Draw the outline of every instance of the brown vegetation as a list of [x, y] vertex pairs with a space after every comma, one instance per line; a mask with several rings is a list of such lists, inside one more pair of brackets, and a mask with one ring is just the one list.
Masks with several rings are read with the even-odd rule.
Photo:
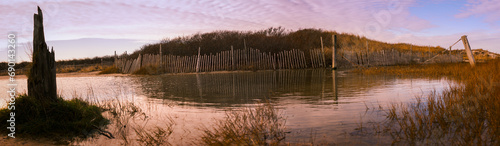
[[103, 70], [103, 68], [107, 68], [99, 64], [94, 64], [90, 65], [76, 65], [58, 66], [56, 70], [57, 73], [66, 73], [77, 72], [84, 73], [88, 72], [99, 71]]
[[[321, 48], [320, 36], [322, 38], [325, 51], [331, 51], [332, 43], [332, 34], [337, 36], [337, 44], [336, 48], [343, 49], [353, 49], [366, 50], [366, 44], [368, 43], [370, 51], [375, 51], [393, 49], [402, 52], [410, 51], [417, 52], [428, 52], [437, 53], [445, 50], [442, 47], [420, 46], [402, 43], [395, 44], [391, 44], [377, 41], [351, 34], [345, 33], [340, 33], [332, 31], [326, 31], [319, 29], [303, 29], [295, 31], [288, 31], [281, 27], [255, 31], [242, 32], [238, 31], [216, 31], [208, 33], [196, 34], [189, 36], [179, 37], [172, 39], [165, 39], [158, 43], [145, 45], [139, 50], [128, 56], [127, 58], [136, 58], [141, 54], [159, 54], [160, 43], [162, 45], [162, 53], [172, 55], [187, 56], [196, 55], [198, 52], [198, 47], [201, 47], [201, 54], [207, 54], [230, 50], [232, 45], [236, 49], [251, 48], [258, 49], [264, 52], [268, 52], [275, 53], [286, 50], [298, 49], [307, 53], [311, 49]], [[331, 61], [331, 57], [329, 54], [326, 59]]]
[[226, 114], [226, 118], [217, 122], [214, 128], [203, 128], [204, 134], [201, 138], [201, 143], [204, 145], [278, 145], [281, 141], [285, 139], [285, 119], [274, 106], [269, 103], [260, 105], [253, 109], [246, 109], [242, 111], [231, 111]]
[[98, 73], [101, 74], [108, 74], [117, 73], [121, 73], [120, 70], [121, 69], [119, 69], [115, 66], [109, 66], [107, 67], [100, 72]]
[[500, 58], [486, 63], [479, 63], [473, 68], [469, 65], [464, 63], [456, 64], [419, 65], [400, 67], [393, 67], [371, 68], [360, 72], [367, 74], [378, 74], [382, 73], [399, 75], [403, 76], [408, 75], [416, 75], [432, 77], [447, 77], [455, 81], [456, 85], [452, 86], [448, 89], [439, 94], [435, 92], [429, 95], [417, 98], [417, 102], [409, 103], [392, 104], [387, 111], [389, 121], [387, 125], [395, 142], [402, 141], [414, 144], [442, 144], [465, 145], [499, 145], [500, 135]]

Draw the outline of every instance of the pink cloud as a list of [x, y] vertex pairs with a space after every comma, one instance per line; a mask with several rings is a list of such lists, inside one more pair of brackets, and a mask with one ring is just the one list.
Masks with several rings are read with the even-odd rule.
[[460, 18], [464, 18], [472, 16], [485, 16], [485, 21], [489, 23], [492, 23], [500, 20], [500, 2], [496, 0], [468, 0], [468, 4], [465, 5], [465, 9], [460, 13], [456, 15], [455, 16], [455, 17]]
[[46, 34], [47, 40], [73, 40], [83, 38], [123, 39], [146, 40], [160, 40], [166, 37], [174, 37], [193, 34], [199, 32], [208, 32], [216, 30], [239, 30], [243, 31], [256, 30], [279, 26], [295, 30], [302, 28], [317, 28], [357, 34], [380, 40], [389, 40], [397, 36], [393, 31], [405, 31], [400, 33], [416, 32], [433, 26], [427, 21], [410, 14], [409, 7], [414, 6], [417, 0], [389, 0], [341, 1], [319, 0], [312, 1], [300, 0], [236, 0], [232, 1], [216, 0], [151, 1], [134, 1], [130, 0], [116, 1], [85, 0], [47, 1], [23, 0], [24, 1], [0, 2], [0, 14], [8, 14], [0, 19], [0, 25], [5, 27], [0, 27], [0, 32], [16, 31], [20, 33], [25, 41], [31, 40], [33, 15], [36, 11], [36, 5], [40, 5], [44, 12]]
[[[47, 14], [46, 28], [58, 34], [54, 39], [62, 39], [71, 37], [66, 39], [75, 39], [78, 35], [82, 37], [101, 35], [106, 38], [113, 38], [127, 34], [134, 34], [134, 38], [160, 39], [157, 37], [174, 36], [182, 32], [188, 34], [222, 29], [237, 30], [256, 30], [276, 26], [282, 26], [289, 29], [307, 28], [312, 27], [362, 34], [366, 33], [366, 26], [373, 23], [383, 31], [389, 29], [402, 28], [414, 31], [418, 31], [432, 26], [425, 20], [412, 16], [408, 11], [408, 7], [412, 5], [415, 1], [381, 0], [357, 1], [330, 1], [326, 0], [308, 1], [292, 1], [284, 0], [270, 1], [266, 0], [206, 1], [196, 1], [192, 0], [180, 1], [96, 1], [92, 0], [86, 1], [72, 0], [74, 1], [55, 1], [41, 2], [25, 1], [2, 4], [2, 7], [11, 7], [15, 6], [18, 8], [4, 9], [0, 11], [16, 11], [16, 13], [9, 13], [12, 18], [21, 17], [26, 19], [11, 25], [20, 26], [30, 24], [32, 15], [35, 11], [36, 5], [40, 5]], [[71, 35], [60, 35], [70, 31]], [[374, 14], [382, 14], [380, 19]], [[20, 28], [5, 28], [15, 30]], [[394, 11], [395, 7], [399, 11]], [[389, 13], [388, 15], [382, 13]]]

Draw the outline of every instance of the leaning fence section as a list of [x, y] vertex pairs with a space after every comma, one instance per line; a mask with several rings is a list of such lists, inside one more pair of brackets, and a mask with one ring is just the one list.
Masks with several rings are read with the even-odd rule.
[[165, 73], [177, 73], [202, 72], [224, 71], [241, 70], [265, 70], [288, 69], [299, 69], [308, 68], [309, 63], [306, 61], [305, 52], [296, 49], [283, 51], [277, 53], [263, 52], [257, 49], [239, 49], [237, 50], [232, 50], [224, 51], [213, 54], [212, 53], [208, 54], [188, 56], [166, 55], [153, 54], [139, 55], [139, 57], [135, 59], [117, 58], [115, 61], [115, 65], [124, 73], [132, 73], [138, 70], [142, 67], [149, 66], [153, 66]]
[[335, 61], [338, 63], [338, 67], [343, 68], [357, 67], [362, 66], [366, 67], [375, 66], [389, 66], [396, 65], [417, 64], [440, 63], [451, 63], [462, 62], [461, 54], [446, 52], [448, 51], [438, 52], [423, 52], [403, 51], [394, 49], [376, 50], [371, 50], [367, 51], [365, 50], [353, 49], [349, 50], [345, 49], [346, 50], [339, 50], [336, 55], [340, 58]]
[[[137, 59], [116, 58], [115, 65], [120, 69], [122, 73], [133, 73], [142, 67], [151, 66], [157, 69], [161, 73], [179, 73], [202, 72], [224, 71], [243, 70], [269, 70], [292, 69], [317, 68], [326, 68], [331, 66], [331, 55], [326, 55], [325, 51], [321, 49], [311, 49], [306, 52], [297, 49], [287, 50], [275, 53], [263, 52], [257, 49], [241, 49], [235, 50], [231, 49], [213, 54], [201, 54], [189, 56], [180, 56], [168, 54], [161, 55], [157, 54], [149, 54], [139, 55]], [[413, 64], [440, 63], [459, 62], [463, 61], [460, 54], [448, 52], [415, 52], [411, 50], [403, 50], [389, 49], [381, 50], [357, 49], [340, 49], [336, 54], [336, 66], [342, 68], [378, 66], [383, 66]]]

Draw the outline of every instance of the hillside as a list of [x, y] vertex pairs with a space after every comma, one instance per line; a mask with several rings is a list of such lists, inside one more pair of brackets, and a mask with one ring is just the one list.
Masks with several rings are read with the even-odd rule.
[[295, 31], [288, 31], [280, 27], [256, 31], [241, 32], [239, 31], [217, 31], [206, 33], [200, 33], [188, 36], [169, 39], [165, 39], [158, 43], [145, 45], [127, 57], [132, 58], [137, 58], [139, 54], [158, 54], [161, 43], [163, 54], [186, 56], [194, 55], [198, 53], [198, 47], [201, 47], [201, 54], [207, 54], [230, 50], [231, 46], [237, 49], [249, 48], [258, 49], [261, 51], [275, 53], [286, 50], [298, 49], [307, 53], [308, 50], [321, 48], [321, 42], [320, 37], [322, 37], [324, 46], [328, 51], [332, 46], [332, 35], [336, 35], [337, 39], [337, 48], [340, 50], [344, 49], [353, 50], [366, 50], [368, 44], [369, 51], [390, 50], [394, 49], [401, 52], [411, 51], [418, 52], [432, 52], [436, 53], [444, 50], [444, 48], [437, 46], [420, 46], [402, 43], [392, 44], [368, 39], [364, 37], [346, 33], [340, 33], [332, 31], [326, 31], [319, 29], [303, 29]]

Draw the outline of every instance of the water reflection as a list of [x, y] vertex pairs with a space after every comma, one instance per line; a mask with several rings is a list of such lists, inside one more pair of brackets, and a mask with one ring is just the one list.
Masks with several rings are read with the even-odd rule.
[[[389, 144], [391, 136], [379, 137], [368, 137], [358, 133], [351, 133], [361, 124], [385, 119], [384, 112], [377, 112], [376, 108], [396, 102], [407, 102], [413, 100], [415, 96], [425, 94], [435, 90], [439, 92], [450, 85], [446, 79], [428, 79], [408, 77], [404, 78], [390, 75], [374, 75], [366, 76], [345, 71], [317, 70], [292, 70], [270, 71], [223, 73], [214, 73], [171, 75], [152, 76], [135, 78], [134, 82], [139, 85], [139, 92], [153, 99], [178, 102], [184, 108], [200, 107], [204, 111], [208, 107], [222, 108], [223, 109], [251, 105], [257, 100], [268, 99], [284, 111], [287, 118], [286, 126], [290, 132], [287, 137], [291, 143], [299, 143], [314, 138], [317, 142], [327, 144]], [[366, 112], [375, 112], [369, 114]]]
[[[166, 99], [183, 102], [193, 102], [205, 106], [209, 105], [224, 106], [229, 106], [237, 104], [251, 104], [258, 100], [269, 99], [273, 100], [277, 97], [300, 97], [303, 102], [311, 104], [325, 104], [323, 103], [337, 104], [340, 99], [354, 99], [365, 96], [370, 91], [392, 85], [396, 84], [396, 77], [392, 76], [365, 76], [353, 74], [349, 74], [343, 71], [335, 71], [323, 69], [317, 70], [290, 70], [270, 71], [248, 72], [220, 73], [187, 74], [179, 75], [171, 75], [151, 76], [136, 78], [135, 82], [140, 85], [141, 91], [150, 98]], [[344, 100], [340, 100], [340, 102], [351, 102]], [[318, 102], [320, 101], [329, 101], [327, 102]]]
[[[361, 123], [385, 118], [383, 113], [367, 114], [367, 107], [372, 110], [379, 105], [385, 106], [394, 102], [406, 102], [412, 100], [417, 95], [425, 94], [434, 90], [440, 91], [444, 88], [449, 87], [449, 81], [441, 79], [404, 78], [386, 75], [374, 75], [366, 76], [345, 71], [317, 70], [291, 70], [221, 73], [186, 74], [149, 76], [126, 76], [122, 77], [106, 76], [71, 77], [57, 77], [58, 89], [63, 97], [70, 99], [76, 94], [82, 97], [102, 101], [127, 98], [142, 108], [153, 121], [165, 121], [160, 117], [172, 116], [176, 121], [175, 139], [185, 139], [184, 142], [176, 141], [180, 145], [190, 139], [200, 137], [196, 130], [203, 124], [209, 123], [214, 118], [223, 118], [225, 108], [252, 106], [258, 100], [268, 99], [285, 113], [287, 118], [286, 127], [291, 133], [287, 134], [287, 141], [296, 142], [306, 142], [314, 136], [316, 142], [332, 144], [374, 144], [378, 138], [358, 136], [350, 133]], [[20, 78], [18, 82], [18, 91], [26, 90], [26, 79]], [[98, 142], [90, 142], [94, 144], [108, 144], [111, 140], [103, 139]], [[1, 88], [6, 89], [7, 79], [3, 79]], [[149, 125], [154, 126], [154, 122], [150, 122]], [[391, 140], [382, 140], [387, 143]]]

